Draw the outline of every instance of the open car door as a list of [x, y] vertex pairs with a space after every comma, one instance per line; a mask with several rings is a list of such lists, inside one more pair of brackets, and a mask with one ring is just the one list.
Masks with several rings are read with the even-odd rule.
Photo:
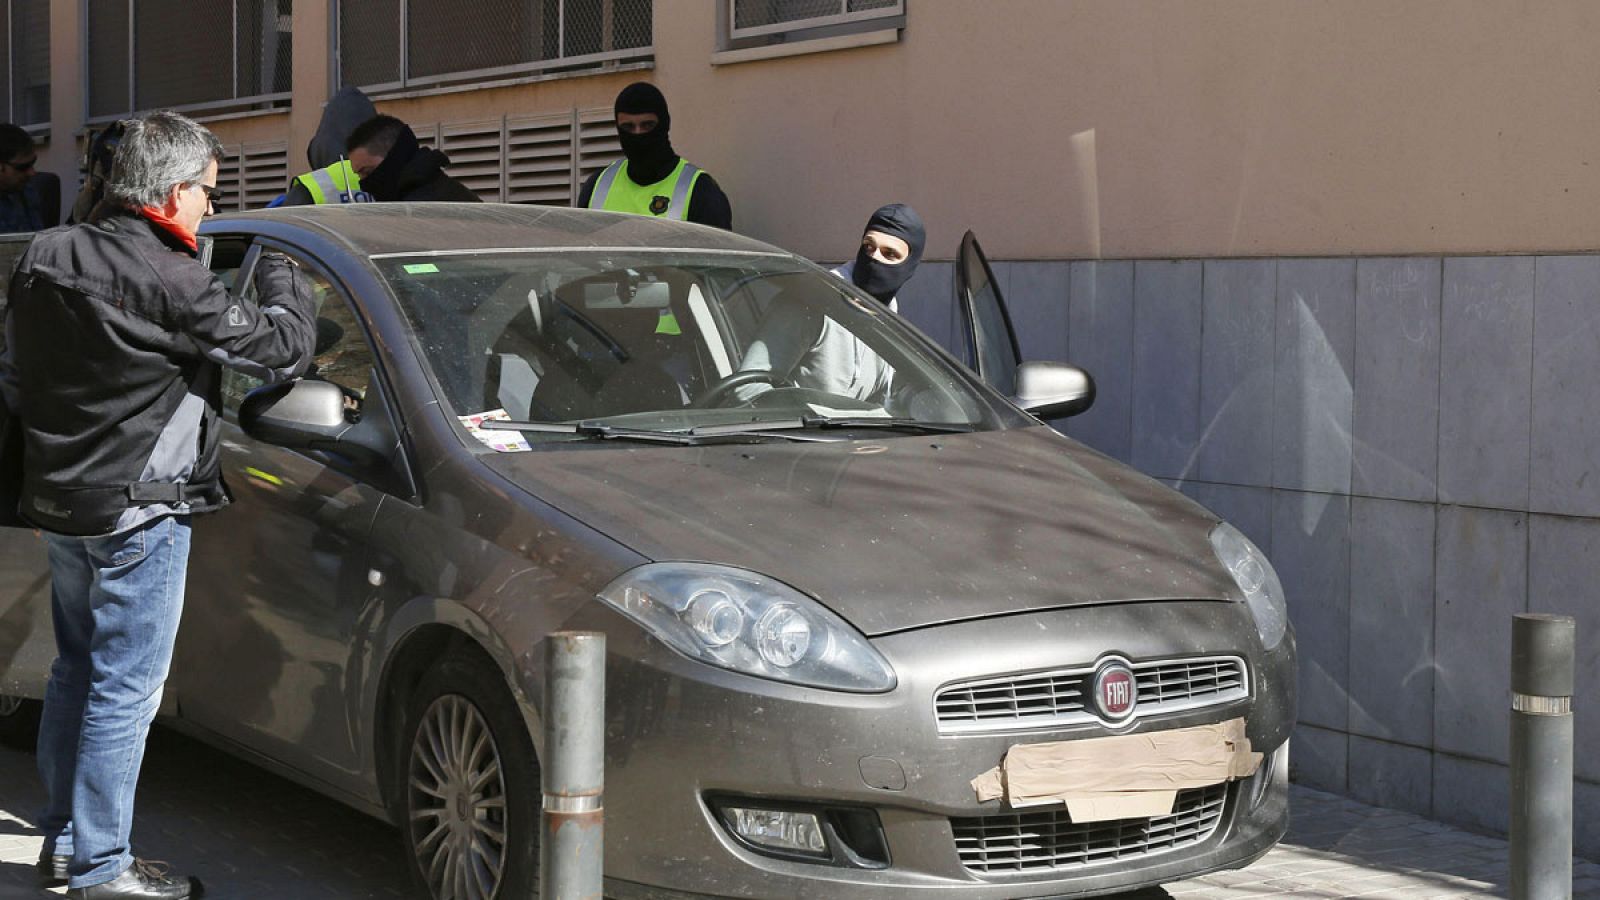
[[971, 230], [963, 236], [957, 262], [956, 285], [958, 306], [965, 326], [966, 364], [986, 383], [1009, 398], [1020, 408], [1042, 418], [1066, 417], [1086, 410], [1093, 402], [1095, 391], [1093, 379], [1083, 370], [1059, 362], [1023, 362], [1010, 316], [990, 266]]
[[1016, 395], [1017, 370], [1021, 363], [1021, 356], [1014, 329], [991, 268], [971, 230], [963, 236], [958, 257], [956, 286], [958, 305], [966, 332], [967, 365], [992, 387], [1009, 397]]

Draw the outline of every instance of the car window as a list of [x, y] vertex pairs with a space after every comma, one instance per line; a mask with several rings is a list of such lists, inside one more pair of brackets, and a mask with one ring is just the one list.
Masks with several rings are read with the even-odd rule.
[[[373, 354], [352, 307], [326, 274], [305, 259], [289, 254], [299, 266], [299, 272], [313, 293], [317, 312], [315, 362], [307, 376], [335, 383], [342, 389], [352, 412], [358, 413], [367, 392], [374, 365]], [[225, 369], [223, 379], [224, 408], [234, 415], [245, 394], [262, 384], [263, 380], [232, 369]], [[242, 296], [253, 301], [257, 299], [254, 281], [244, 286]]]
[[959, 281], [958, 288], [970, 339], [970, 362], [985, 382], [1008, 397], [1016, 394], [1016, 372], [1020, 359], [1013, 330], [988, 263], [972, 233], [967, 231], [961, 246]]
[[[977, 428], [1005, 427], [1009, 415], [969, 377], [894, 315], [817, 267], [784, 255], [648, 251], [577, 251], [558, 254], [511, 252], [384, 256], [374, 259], [395, 294], [420, 356], [443, 402], [470, 433], [488, 419], [506, 418], [541, 423], [601, 422], [620, 427], [666, 430], [822, 416], [887, 417]], [[522, 448], [547, 437], [536, 434], [513, 442]]]

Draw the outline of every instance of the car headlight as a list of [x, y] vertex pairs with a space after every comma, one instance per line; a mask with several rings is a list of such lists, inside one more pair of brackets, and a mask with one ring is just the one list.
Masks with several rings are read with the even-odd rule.
[[862, 635], [835, 614], [790, 586], [759, 574], [725, 566], [694, 563], [648, 563], [621, 576], [599, 593], [600, 599], [643, 626], [650, 633], [686, 656], [732, 671], [801, 685], [855, 692], [891, 691], [897, 683], [893, 669]]
[[1273, 650], [1285, 635], [1288, 623], [1285, 595], [1279, 578], [1264, 554], [1236, 528], [1222, 522], [1211, 531], [1210, 540], [1218, 559], [1237, 584], [1255, 620], [1263, 646], [1267, 650]]

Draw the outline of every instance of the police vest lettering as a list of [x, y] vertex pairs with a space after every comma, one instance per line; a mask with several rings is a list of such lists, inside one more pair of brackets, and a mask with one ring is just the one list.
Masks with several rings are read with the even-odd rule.
[[680, 158], [677, 166], [662, 180], [650, 185], [639, 185], [627, 176], [627, 160], [620, 160], [613, 163], [603, 171], [590, 198], [589, 208], [682, 220], [686, 220], [694, 185], [701, 173], [699, 168]]
[[341, 160], [333, 165], [297, 176], [296, 181], [305, 186], [315, 204], [375, 202], [375, 198], [369, 193], [361, 190], [359, 178], [348, 161]]

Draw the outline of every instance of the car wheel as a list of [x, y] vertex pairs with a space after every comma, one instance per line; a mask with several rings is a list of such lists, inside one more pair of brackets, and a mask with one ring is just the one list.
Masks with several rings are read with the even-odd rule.
[[30, 752], [36, 748], [41, 705], [38, 701], [0, 693], [0, 745]]
[[414, 879], [434, 900], [494, 900], [537, 896], [541, 789], [535, 752], [523, 719], [499, 672], [485, 658], [457, 653], [445, 658], [424, 675], [410, 701], [404, 726], [398, 798], [403, 805], [403, 830]]

